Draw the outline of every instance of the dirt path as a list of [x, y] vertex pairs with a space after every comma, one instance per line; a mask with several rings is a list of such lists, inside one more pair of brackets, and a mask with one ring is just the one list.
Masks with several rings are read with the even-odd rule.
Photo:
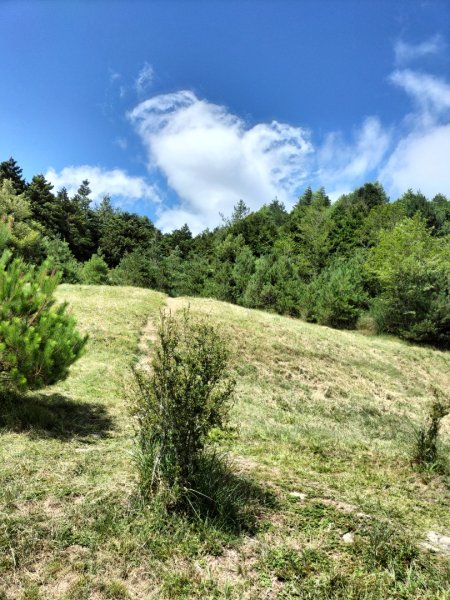
[[[150, 364], [151, 353], [149, 351], [150, 346], [157, 341], [157, 322], [158, 316], [150, 316], [143, 328], [138, 345], [138, 353], [140, 357], [138, 364], [139, 368], [148, 369]], [[173, 314], [188, 305], [187, 299], [182, 297], [176, 298], [167, 297], [164, 309], [169, 311]]]

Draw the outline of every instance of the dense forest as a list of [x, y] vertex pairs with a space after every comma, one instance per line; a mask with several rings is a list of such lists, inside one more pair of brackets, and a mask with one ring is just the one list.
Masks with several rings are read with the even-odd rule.
[[64, 188], [56, 192], [43, 175], [35, 175], [30, 182], [25, 181], [20, 167], [13, 158], [0, 163], [0, 250], [6, 248], [30, 263], [39, 264], [47, 257], [61, 273], [62, 280], [69, 283], [128, 285], [156, 289], [174, 296], [184, 295], [211, 297], [248, 307], [269, 310], [329, 326], [390, 333], [412, 341], [450, 347], [450, 200], [440, 193], [430, 200], [418, 191], [407, 190], [400, 198], [390, 201], [380, 183], [368, 183], [332, 203], [323, 188], [314, 191], [308, 186], [290, 212], [276, 199], [255, 212], [250, 212], [242, 200], [236, 205], [233, 214], [218, 227], [193, 237], [187, 225], [163, 235], [148, 218], [113, 207], [107, 196], [96, 206], [91, 203], [89, 181], [82, 182], [76, 194], [71, 197]]

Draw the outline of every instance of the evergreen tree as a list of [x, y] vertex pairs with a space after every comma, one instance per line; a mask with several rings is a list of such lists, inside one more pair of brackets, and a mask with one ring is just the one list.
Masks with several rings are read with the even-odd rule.
[[379, 244], [371, 250], [366, 265], [368, 272], [377, 278], [381, 291], [374, 303], [373, 312], [378, 330], [392, 333], [413, 341], [450, 345], [450, 236], [439, 238], [433, 237], [422, 216], [417, 212], [414, 217], [404, 219], [391, 231], [381, 232]]
[[46, 180], [44, 176], [41, 174], [33, 177], [26, 191], [26, 196], [29, 201], [34, 221], [39, 222], [47, 236], [51, 237], [61, 235], [63, 231], [63, 222], [65, 217], [63, 213], [61, 203], [57, 200], [52, 191], [54, 186]]
[[27, 186], [26, 182], [22, 175], [22, 169], [12, 157], [7, 160], [0, 163], [0, 183], [5, 180], [11, 180], [14, 188], [17, 194], [22, 194], [25, 190]]
[[[11, 248], [14, 252], [30, 261], [37, 262], [42, 258], [41, 234], [36, 223], [31, 220], [31, 210], [29, 202], [24, 194], [17, 194], [12, 182], [9, 178], [0, 183], [0, 220], [2, 223], [3, 235], [6, 245]], [[4, 237], [7, 233], [7, 239]]]
[[75, 328], [75, 320], [66, 313], [66, 304], [55, 306], [53, 294], [59, 282], [59, 275], [50, 272], [47, 262], [38, 268], [27, 265], [19, 258], [11, 260], [11, 253], [5, 251], [0, 258], [0, 391], [24, 391], [28, 389], [36, 389], [56, 382], [67, 377], [70, 365], [80, 356], [88, 338], [79, 335]]
[[81, 279], [82, 283], [92, 285], [105, 285], [109, 283], [108, 270], [108, 266], [101, 256], [94, 254], [89, 260], [85, 262], [80, 271]]

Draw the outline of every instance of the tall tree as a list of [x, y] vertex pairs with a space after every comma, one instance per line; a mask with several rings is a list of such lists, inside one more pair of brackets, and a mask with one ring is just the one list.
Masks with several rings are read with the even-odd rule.
[[62, 235], [64, 216], [61, 204], [56, 198], [52, 191], [54, 186], [45, 179], [44, 175], [40, 174], [33, 177], [26, 190], [25, 194], [29, 201], [33, 217], [36, 221], [40, 223], [45, 233], [51, 237]]
[[12, 157], [7, 160], [0, 163], [0, 184], [3, 180], [8, 179], [12, 181], [14, 188], [19, 195], [24, 192], [26, 188], [26, 182], [22, 174], [22, 169]]

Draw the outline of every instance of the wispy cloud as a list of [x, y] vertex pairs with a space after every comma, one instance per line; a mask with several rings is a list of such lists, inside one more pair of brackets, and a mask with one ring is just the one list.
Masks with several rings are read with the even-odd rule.
[[390, 81], [403, 89], [406, 93], [410, 95], [419, 111], [425, 116], [432, 118], [436, 118], [450, 110], [450, 87], [449, 83], [442, 79], [428, 74], [407, 69], [394, 71], [390, 77]]
[[147, 62], [145, 62], [139, 73], [135, 83], [136, 92], [140, 96], [144, 95], [148, 91], [151, 86], [153, 82], [154, 74], [154, 70], [152, 66]]
[[126, 138], [124, 137], [117, 137], [114, 141], [115, 145], [116, 145], [124, 151], [127, 150], [128, 146], [128, 143]]
[[430, 128], [413, 131], [400, 140], [380, 173], [380, 179], [394, 198], [402, 194], [408, 189], [420, 190], [430, 198], [439, 193], [450, 194], [450, 171], [449, 166], [450, 146], [450, 125], [438, 125]]
[[68, 166], [58, 172], [51, 167], [45, 175], [46, 179], [52, 183], [56, 189], [66, 188], [69, 194], [74, 194], [84, 179], [89, 180], [89, 186], [92, 192], [91, 197], [96, 203], [106, 195], [116, 198], [122, 203], [144, 200], [157, 204], [161, 201], [156, 186], [150, 184], [141, 177], [131, 176], [121, 169], [106, 170], [99, 167], [88, 165]]
[[390, 81], [400, 87], [409, 95], [413, 102], [413, 110], [404, 118], [403, 131], [397, 144], [380, 172], [380, 178], [393, 196], [398, 196], [409, 188], [419, 189], [428, 196], [433, 196], [438, 193], [448, 194], [450, 190], [450, 173], [448, 157], [450, 156], [450, 84], [445, 80], [426, 73], [409, 70], [397, 70], [391, 76]]
[[319, 184], [325, 186], [331, 198], [335, 199], [344, 193], [351, 191], [355, 186], [363, 182], [369, 174], [373, 173], [380, 165], [387, 152], [391, 142], [391, 132], [383, 126], [377, 117], [372, 116], [365, 119], [361, 126], [354, 133], [353, 140], [346, 142], [342, 139], [342, 135], [338, 133], [330, 133], [327, 137], [325, 142], [318, 151], [316, 164], [317, 168], [315, 179]]
[[110, 68], [109, 71], [109, 78], [110, 84], [114, 84], [115, 83], [121, 79], [121, 74], [113, 69]]
[[396, 43], [394, 48], [395, 54], [395, 60], [397, 65], [403, 65], [416, 59], [441, 53], [445, 48], [445, 43], [440, 35], [436, 35], [418, 44], [409, 44], [402, 40], [400, 40]]
[[160, 212], [157, 224], [166, 231], [187, 222], [195, 232], [217, 224], [219, 212], [230, 214], [235, 203], [242, 199], [252, 208], [257, 208], [276, 197], [290, 205], [296, 193], [301, 188], [308, 170], [307, 164], [312, 148], [307, 130], [274, 121], [250, 126], [222, 106], [198, 99], [193, 92], [185, 90], [174, 93], [156, 96], [139, 104], [128, 116], [147, 150], [149, 167], [158, 169], [181, 200], [179, 205]]

